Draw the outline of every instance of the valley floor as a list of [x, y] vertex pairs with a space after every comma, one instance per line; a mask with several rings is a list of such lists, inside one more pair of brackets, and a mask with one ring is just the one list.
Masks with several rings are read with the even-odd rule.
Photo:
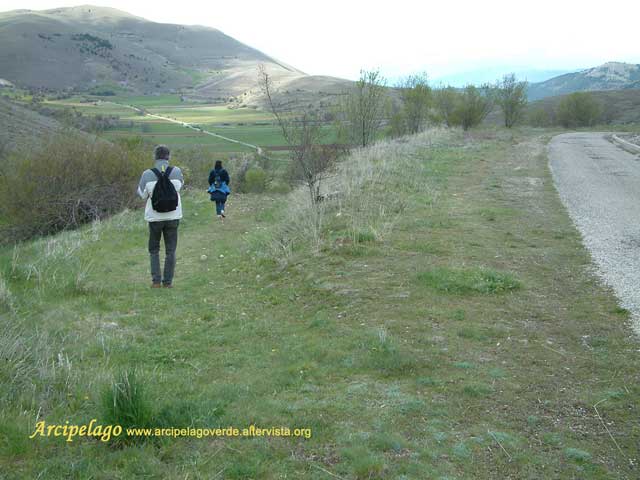
[[[334, 230], [320, 252], [295, 251], [286, 264], [265, 258], [261, 241], [282, 218], [285, 196], [232, 195], [225, 225], [218, 224], [204, 191], [185, 194], [174, 290], [149, 290], [146, 226], [140, 212], [125, 212], [105, 222], [3, 252], [0, 258], [4, 364], [0, 369], [4, 393], [0, 393], [0, 478], [349, 479], [638, 478], [640, 350], [631, 332], [628, 312], [618, 307], [612, 292], [598, 282], [587, 254], [556, 193], [547, 165], [546, 132], [481, 130], [467, 135], [457, 134], [446, 144], [432, 144], [425, 135], [406, 140], [410, 157], [421, 167], [418, 187], [396, 192], [404, 201], [393, 231], [383, 240], [346, 241]], [[103, 416], [105, 394], [115, 374], [134, 367], [142, 375], [152, 424], [167, 426], [279, 426], [312, 428], [312, 438], [155, 439], [119, 445], [84, 439], [68, 443], [59, 438], [28, 438], [40, 418], [52, 423], [82, 424]]]

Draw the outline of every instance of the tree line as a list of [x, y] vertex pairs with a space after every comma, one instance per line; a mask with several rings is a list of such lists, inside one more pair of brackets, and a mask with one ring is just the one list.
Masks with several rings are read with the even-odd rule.
[[337, 107], [334, 116], [337, 120], [340, 136], [344, 142], [352, 145], [365, 146], [381, 136], [384, 130], [393, 137], [417, 133], [430, 125], [445, 125], [449, 127], [461, 127], [466, 131], [480, 125], [494, 111], [501, 113], [503, 125], [509, 129], [521, 123], [536, 126], [562, 126], [566, 128], [587, 127], [606, 120], [603, 106], [591, 92], [578, 92], [562, 97], [554, 109], [531, 108], [527, 95], [527, 82], [519, 79], [512, 73], [504, 76], [496, 82], [476, 86], [470, 84], [460, 89], [450, 86], [431, 87], [426, 73], [406, 77], [390, 87], [378, 71], [362, 71], [359, 79]]
[[[328, 116], [335, 123], [339, 145], [350, 147], [366, 147], [387, 134], [394, 137], [418, 133], [429, 125], [444, 125], [448, 127], [461, 127], [465, 132], [478, 126], [495, 110], [501, 111], [504, 126], [508, 129], [523, 123], [541, 126], [551, 125], [551, 121], [539, 125], [541, 113], [530, 109], [527, 96], [527, 82], [517, 79], [515, 74], [509, 74], [493, 84], [469, 85], [459, 89], [451, 86], [431, 87], [426, 73], [408, 76], [391, 87], [379, 71], [362, 70], [359, 78], [330, 110], [309, 104], [292, 109], [290, 99], [280, 95], [269, 73], [261, 66], [259, 73], [260, 85], [266, 99], [266, 105], [273, 115], [289, 148], [292, 164], [298, 170], [298, 178], [308, 189], [310, 202], [315, 206], [323, 201], [321, 186], [331, 166], [342, 152], [341, 148], [331, 148], [324, 144], [329, 131], [325, 127]], [[570, 95], [561, 100], [554, 114], [553, 123], [568, 127], [591, 126], [600, 119], [600, 108], [591, 94], [582, 92]]]

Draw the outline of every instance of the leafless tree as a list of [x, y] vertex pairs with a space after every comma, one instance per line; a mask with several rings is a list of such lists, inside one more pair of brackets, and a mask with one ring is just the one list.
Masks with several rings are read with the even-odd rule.
[[308, 189], [310, 202], [314, 207], [321, 197], [320, 192], [321, 184], [336, 157], [332, 150], [322, 146], [325, 135], [323, 127], [323, 114], [309, 106], [300, 107], [299, 112], [293, 112], [289, 110], [276, 99], [277, 92], [274, 87], [273, 80], [262, 64], [259, 68], [259, 81], [269, 109], [273, 115], [291, 152], [291, 159], [294, 163]]

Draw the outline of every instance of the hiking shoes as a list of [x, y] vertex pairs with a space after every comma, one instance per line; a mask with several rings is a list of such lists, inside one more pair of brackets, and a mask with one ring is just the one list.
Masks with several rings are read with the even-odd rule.
[[152, 283], [151, 288], [161, 288], [161, 284], [159, 283]]

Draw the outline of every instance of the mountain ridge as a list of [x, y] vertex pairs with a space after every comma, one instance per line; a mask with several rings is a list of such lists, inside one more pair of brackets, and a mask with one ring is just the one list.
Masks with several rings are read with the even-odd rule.
[[548, 97], [563, 95], [579, 91], [602, 91], [636, 89], [640, 88], [640, 64], [610, 61], [598, 66], [557, 76], [543, 82], [530, 83], [528, 90], [529, 101], [533, 101]]
[[[2, 78], [20, 86], [42, 89], [63, 90], [67, 89], [86, 90], [100, 86], [106, 86], [111, 89], [147, 94], [161, 92], [185, 92], [201, 97], [222, 102], [256, 90], [258, 76], [257, 67], [263, 64], [276, 83], [284, 87], [287, 83], [302, 79], [311, 80], [312, 89], [321, 90], [326, 83], [323, 76], [310, 76], [290, 65], [238, 41], [215, 28], [198, 25], [183, 25], [153, 22], [113, 8], [85, 5], [44, 10], [31, 10], [23, 9], [0, 13], [0, 70]], [[347, 80], [333, 79], [346, 84]]]

